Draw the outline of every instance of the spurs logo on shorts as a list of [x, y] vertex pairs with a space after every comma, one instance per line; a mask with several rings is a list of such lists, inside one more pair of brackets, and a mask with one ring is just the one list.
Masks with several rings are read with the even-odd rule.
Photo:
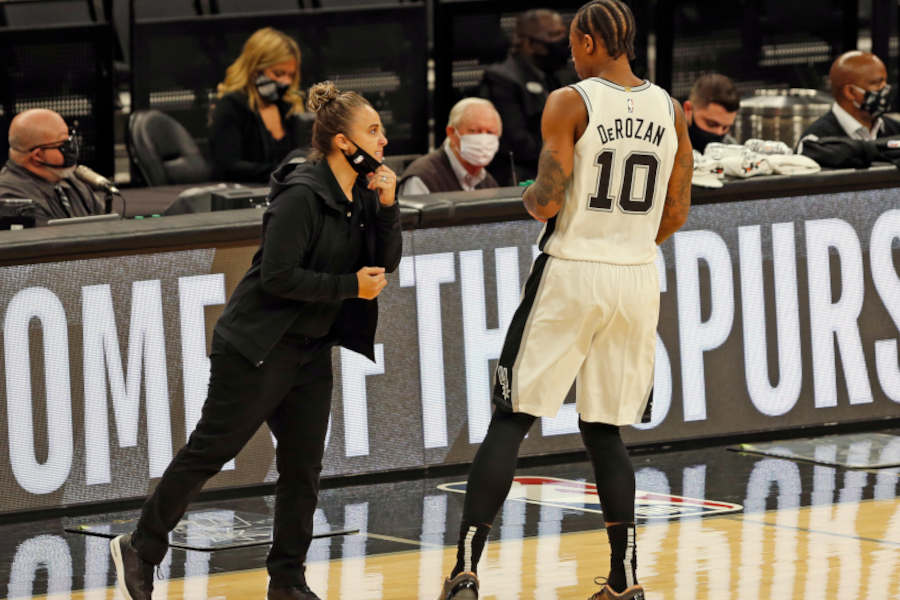
[[497, 370], [498, 381], [501, 387], [501, 392], [502, 396], [505, 401], [509, 401], [511, 395], [508, 377], [508, 370], [505, 366], [500, 366]]
[[588, 113], [588, 126], [575, 144], [573, 172], [560, 212], [546, 223], [538, 244], [543, 252], [536, 260], [506, 337], [498, 369], [493, 401], [509, 409], [538, 416], [555, 416], [574, 380], [576, 387], [576, 406], [582, 420], [620, 425], [640, 422], [652, 389], [659, 302], [659, 283], [655, 263], [657, 249], [655, 243], [678, 143], [672, 100], [665, 91], [649, 82], [628, 89], [599, 78], [590, 78], [571, 86], [580, 94]]

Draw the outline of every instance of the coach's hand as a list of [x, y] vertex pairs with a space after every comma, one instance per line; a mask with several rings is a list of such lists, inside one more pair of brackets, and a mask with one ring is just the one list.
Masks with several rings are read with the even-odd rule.
[[377, 191], [380, 203], [385, 206], [392, 206], [395, 202], [395, 196], [397, 184], [397, 178], [395, 173], [383, 163], [375, 172], [368, 175], [368, 189]]
[[357, 272], [358, 288], [358, 297], [369, 300], [373, 299], [378, 296], [387, 283], [385, 276], [385, 269], [382, 267], [363, 267]]

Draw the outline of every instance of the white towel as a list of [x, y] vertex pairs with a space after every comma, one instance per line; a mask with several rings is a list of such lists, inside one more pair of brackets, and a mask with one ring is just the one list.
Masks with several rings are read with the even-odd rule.
[[802, 155], [794, 154], [792, 155], [770, 155], [767, 158], [775, 173], [787, 175], [804, 174], [815, 173], [821, 171], [821, 166], [808, 156]]
[[723, 183], [715, 174], [699, 172], [695, 170], [692, 176], [692, 185], [695, 186], [709, 188], [719, 188], [723, 187]]
[[718, 160], [700, 154], [697, 150], [693, 150], [693, 164], [692, 185], [701, 187], [712, 188], [721, 188], [723, 185], [722, 179], [724, 176], [724, 172]]
[[773, 168], [769, 161], [770, 157], [748, 151], [746, 151], [740, 155], [733, 155], [722, 158], [720, 162], [726, 175], [742, 178], [747, 178], [759, 175], [768, 175], [773, 173]]

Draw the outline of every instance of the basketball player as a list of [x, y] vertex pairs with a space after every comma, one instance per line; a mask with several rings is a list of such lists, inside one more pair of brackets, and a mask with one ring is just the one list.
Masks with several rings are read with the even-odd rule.
[[571, 24], [569, 38], [575, 69], [583, 81], [550, 94], [542, 116], [543, 145], [536, 182], [524, 192], [524, 203], [532, 217], [546, 222], [539, 243], [542, 254], [536, 259], [506, 337], [496, 372], [493, 395], [496, 407], [487, 435], [474, 459], [467, 486], [455, 567], [444, 583], [441, 600], [473, 600], [478, 597], [477, 566], [491, 526], [511, 487], [520, 443], [537, 417], [555, 415], [575, 379], [580, 431], [593, 466], [611, 550], [610, 573], [590, 600], [643, 599], [643, 587], [637, 583], [633, 468], [618, 427], [640, 421], [652, 388], [659, 301], [656, 247], [684, 224], [689, 210], [692, 152], [682, 108], [663, 89], [634, 75], [630, 69], [636, 25], [629, 7], [621, 0], [595, 0], [581, 7]]

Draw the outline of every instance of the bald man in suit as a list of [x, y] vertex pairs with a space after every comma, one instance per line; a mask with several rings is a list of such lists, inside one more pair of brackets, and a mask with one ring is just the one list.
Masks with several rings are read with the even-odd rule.
[[0, 198], [30, 199], [34, 205], [36, 224], [41, 225], [50, 219], [84, 216], [104, 213], [104, 203], [89, 186], [75, 177], [74, 172], [80, 155], [77, 140], [62, 117], [56, 112], [46, 109], [30, 109], [16, 115], [11, 122], [8, 135], [9, 149], [9, 160], [0, 172]]
[[829, 74], [832, 95], [835, 101], [830, 111], [818, 119], [803, 134], [797, 151], [802, 153], [802, 145], [804, 141], [826, 137], [846, 137], [857, 140], [868, 140], [900, 134], [900, 122], [882, 115], [892, 108], [892, 90], [887, 81], [887, 73], [884, 63], [872, 53], [855, 50], [844, 53], [835, 60]]

